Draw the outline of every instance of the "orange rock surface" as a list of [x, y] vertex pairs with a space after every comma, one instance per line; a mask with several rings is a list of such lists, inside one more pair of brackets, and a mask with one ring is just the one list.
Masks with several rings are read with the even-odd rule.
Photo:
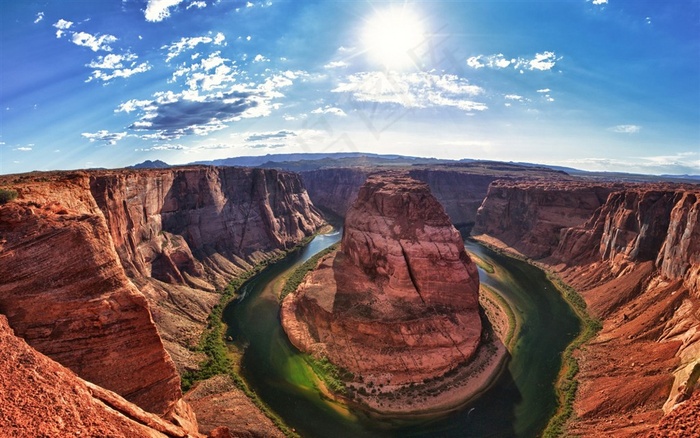
[[598, 336], [577, 353], [580, 369], [578, 377], [580, 383], [575, 403], [575, 420], [570, 424], [569, 433], [586, 436], [637, 436], [652, 430], [662, 417], [698, 387], [690, 375], [700, 364], [700, 191], [696, 186], [661, 184], [619, 184], [581, 183], [573, 184], [530, 182], [494, 183], [479, 211], [477, 229], [485, 238], [533, 258], [547, 257], [539, 260], [581, 292], [592, 315], [601, 319], [603, 327]]
[[323, 259], [315, 271], [308, 275], [296, 293], [287, 297], [282, 305], [282, 323], [292, 343], [300, 350], [327, 357], [335, 364], [369, 381], [390, 385], [405, 385], [440, 376], [472, 358], [480, 342], [481, 330], [478, 302], [478, 277], [476, 267], [466, 253], [460, 236], [426, 185], [402, 174], [391, 173], [369, 177], [346, 217], [341, 249]]

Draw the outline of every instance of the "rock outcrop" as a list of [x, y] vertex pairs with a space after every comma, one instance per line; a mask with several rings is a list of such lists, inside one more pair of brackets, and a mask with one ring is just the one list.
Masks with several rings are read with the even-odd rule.
[[368, 382], [390, 386], [410, 385], [441, 376], [473, 357], [480, 343], [481, 329], [478, 301], [479, 282], [476, 267], [464, 250], [462, 239], [437, 201], [430, 193], [428, 186], [403, 174], [389, 173], [370, 177], [360, 190], [357, 199], [347, 214], [341, 248], [320, 261], [315, 271], [308, 275], [295, 294], [288, 296], [282, 305], [282, 323], [292, 343], [300, 350], [324, 357]]
[[9, 437], [64, 436], [117, 437], [164, 437], [199, 437], [196, 429], [188, 429], [172, 424], [151, 413], [146, 412], [118, 395], [81, 379], [68, 369], [38, 352], [21, 339], [15, 336], [4, 315], [0, 315], [0, 404], [2, 408], [0, 416], [0, 435]]
[[115, 392], [151, 412], [165, 415], [181, 396], [179, 376], [159, 337], [144, 297], [127, 278], [112, 243], [105, 218], [90, 194], [88, 175], [81, 173], [66, 176], [60, 180], [16, 185], [21, 195], [18, 200], [0, 207], [0, 313], [6, 315], [12, 328], [34, 348], [72, 370], [84, 379]]
[[200, 166], [157, 170], [97, 172], [91, 176], [90, 189], [98, 205], [105, 215], [112, 240], [128, 276], [146, 296], [152, 306], [153, 317], [168, 350], [180, 370], [196, 368], [201, 359], [187, 348], [197, 344], [211, 309], [220, 300], [215, 290], [223, 288], [230, 279], [253, 267], [253, 265], [293, 247], [312, 234], [324, 222], [308, 197], [298, 175], [270, 169], [220, 168]]
[[603, 328], [598, 335], [579, 355], [581, 381], [575, 404], [576, 419], [568, 431], [573, 434], [630, 436], [648, 431], [677, 403], [690, 396], [698, 388], [692, 372], [700, 366], [700, 296], [698, 285], [700, 266], [700, 190], [695, 186], [640, 184], [603, 184], [591, 183], [542, 185], [538, 183], [511, 182], [493, 184], [479, 211], [476, 231], [489, 241], [505, 245], [539, 261], [558, 273], [566, 282], [580, 291], [593, 315], [603, 321]]
[[221, 169], [209, 167], [188, 167], [175, 169], [59, 172], [2, 177], [0, 182], [18, 191], [18, 199], [0, 207], [0, 313], [7, 316], [11, 328], [32, 347], [75, 372], [81, 378], [96, 384], [92, 391], [113, 391], [140, 407], [176, 423], [197, 426], [193, 411], [182, 402], [178, 369], [196, 368], [203, 357], [187, 348], [197, 344], [213, 306], [220, 300], [216, 290], [237, 274], [300, 243], [323, 223], [296, 175], [273, 170]]

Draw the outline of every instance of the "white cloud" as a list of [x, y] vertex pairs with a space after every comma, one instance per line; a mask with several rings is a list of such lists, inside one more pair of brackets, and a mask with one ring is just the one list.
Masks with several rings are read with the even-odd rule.
[[157, 145], [150, 148], [145, 148], [135, 149], [135, 151], [140, 152], [158, 151], [171, 150], [186, 150], [187, 148], [182, 145], [178, 144], [160, 144], [162, 145]]
[[18, 147], [13, 149], [13, 150], [25, 152], [34, 150], [33, 149], [33, 148], [29, 146], [26, 146], [22, 147]]
[[77, 45], [87, 47], [96, 52], [100, 50], [105, 51], [112, 51], [110, 44], [117, 41], [116, 37], [108, 34], [97, 36], [84, 32], [74, 32], [72, 38], [72, 42]]
[[199, 9], [205, 8], [207, 5], [205, 1], [194, 1], [190, 3], [186, 8], [188, 10], [194, 7], [198, 8]]
[[407, 108], [452, 107], [467, 111], [482, 111], [488, 109], [485, 104], [473, 101], [472, 98], [483, 93], [483, 88], [469, 84], [466, 80], [455, 75], [441, 75], [424, 72], [405, 74], [393, 72], [388, 73], [380, 72], [362, 72], [347, 77], [346, 81], [331, 91], [350, 93], [355, 100], [362, 102], [371, 102], [391, 104], [397, 104]]
[[225, 37], [223, 33], [219, 32], [213, 37], [209, 36], [197, 37], [183, 37], [177, 42], [167, 45], [162, 46], [161, 49], [166, 49], [168, 53], [166, 58], [166, 62], [169, 62], [176, 57], [185, 51], [193, 48], [200, 44], [207, 44], [222, 45], [225, 41]]
[[332, 61], [324, 65], [324, 68], [327, 69], [344, 68], [348, 66], [349, 65], [347, 62], [343, 61]]
[[250, 8], [254, 7], [254, 4], [251, 2], [247, 2], [246, 4], [246, 8]]
[[115, 78], [127, 78], [135, 74], [145, 72], [151, 69], [151, 65], [146, 62], [137, 64], [138, 55], [130, 53], [124, 54], [109, 54], [104, 56], [100, 56], [86, 66], [94, 69], [91, 75], [86, 82], [94, 80], [99, 80], [107, 82]]
[[70, 28], [74, 23], [63, 19], [60, 19], [55, 23], [52, 25], [57, 29], [56, 34], [56, 38], [60, 38], [64, 35], [64, 31]]
[[505, 99], [510, 100], [522, 101], [523, 98], [524, 97], [516, 94], [507, 94], [506, 96], [505, 94]]
[[608, 2], [608, 0], [592, 0], [592, 2], [594, 5], [598, 5], [607, 4]]
[[538, 89], [537, 92], [540, 93], [548, 93], [552, 91], [548, 88], [543, 88], [545, 89]]
[[120, 140], [127, 136], [127, 132], [121, 132], [111, 133], [106, 130], [101, 130], [94, 133], [82, 133], [81, 135], [86, 138], [90, 140], [90, 142], [100, 141], [104, 142], [109, 145], [114, 145]]
[[170, 9], [180, 4], [184, 0], [148, 0], [147, 6], [144, 12], [145, 19], [149, 22], [159, 22], [169, 17], [170, 15]]
[[38, 12], [36, 16], [36, 19], [34, 20], [34, 24], [36, 24], [40, 22], [44, 19], [44, 12]]
[[258, 54], [254, 57], [253, 61], [254, 63], [263, 62], [269, 62], [270, 60], [264, 56], [260, 54]]
[[320, 107], [316, 109], [311, 111], [312, 114], [328, 114], [343, 117], [348, 115], [341, 109], [336, 107], [326, 106], [322, 108]]
[[631, 134], [635, 134], [641, 131], [641, 126], [635, 125], [629, 124], [631, 125], [617, 125], [610, 128], [608, 129], [611, 131], [616, 133]]
[[120, 105], [114, 112], [126, 112], [137, 111], [140, 117], [128, 127], [133, 130], [150, 132], [140, 136], [145, 139], [166, 140], [176, 139], [188, 135], [197, 135], [204, 136], [227, 127], [233, 122], [248, 118], [254, 118], [267, 116], [281, 105], [274, 100], [285, 96], [280, 90], [293, 84], [292, 80], [304, 73], [287, 71], [267, 77], [262, 83], [256, 84], [251, 82], [243, 84], [235, 83], [219, 87], [215, 91], [207, 92], [202, 85], [194, 90], [186, 90], [180, 93], [169, 91], [155, 93], [151, 101], [141, 101], [131, 100]]
[[491, 55], [481, 55], [473, 56], [467, 59], [467, 65], [472, 68], [477, 69], [483, 68], [500, 69], [511, 67], [516, 70], [545, 71], [550, 70], [557, 64], [555, 63], [563, 58], [557, 57], [555, 53], [551, 51], [546, 51], [541, 53], [536, 53], [533, 58], [520, 57], [507, 59], [502, 53]]

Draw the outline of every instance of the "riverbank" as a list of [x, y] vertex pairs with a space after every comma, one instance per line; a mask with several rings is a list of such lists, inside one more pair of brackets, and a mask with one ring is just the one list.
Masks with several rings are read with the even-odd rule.
[[495, 251], [510, 257], [518, 258], [544, 271], [551, 282], [557, 289], [563, 298], [569, 305], [582, 323], [582, 327], [579, 333], [567, 347], [562, 354], [562, 366], [555, 385], [558, 401], [558, 407], [548, 423], [542, 434], [543, 437], [558, 437], [564, 432], [565, 426], [573, 414], [573, 406], [579, 384], [577, 376], [579, 369], [578, 359], [575, 354], [587, 343], [593, 339], [601, 328], [600, 321], [590, 316], [587, 311], [585, 301], [577, 291], [562, 280], [549, 266], [536, 262], [498, 239], [485, 235], [479, 235], [472, 238]]

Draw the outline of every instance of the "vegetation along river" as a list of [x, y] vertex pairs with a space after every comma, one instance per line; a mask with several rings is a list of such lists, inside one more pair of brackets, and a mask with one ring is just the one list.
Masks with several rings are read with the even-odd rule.
[[501, 255], [473, 241], [466, 241], [467, 251], [494, 267], [492, 274], [479, 269], [481, 282], [498, 291], [509, 302], [518, 321], [519, 331], [511, 349], [511, 357], [505, 370], [492, 388], [477, 400], [442, 418], [392, 421], [371, 418], [324, 399], [316, 387], [316, 380], [300, 354], [288, 341], [279, 321], [279, 306], [276, 294], [287, 275], [301, 263], [340, 239], [340, 233], [318, 236], [302, 250], [271, 266], [244, 285], [242, 298], [230, 304], [224, 311], [224, 319], [228, 325], [228, 333], [237, 343], [247, 346], [241, 363], [243, 376], [262, 399], [303, 437], [512, 437], [534, 437], [541, 432], [557, 406], [554, 384], [561, 366], [561, 353], [577, 334], [580, 326], [579, 320], [542, 271], [524, 262]]

